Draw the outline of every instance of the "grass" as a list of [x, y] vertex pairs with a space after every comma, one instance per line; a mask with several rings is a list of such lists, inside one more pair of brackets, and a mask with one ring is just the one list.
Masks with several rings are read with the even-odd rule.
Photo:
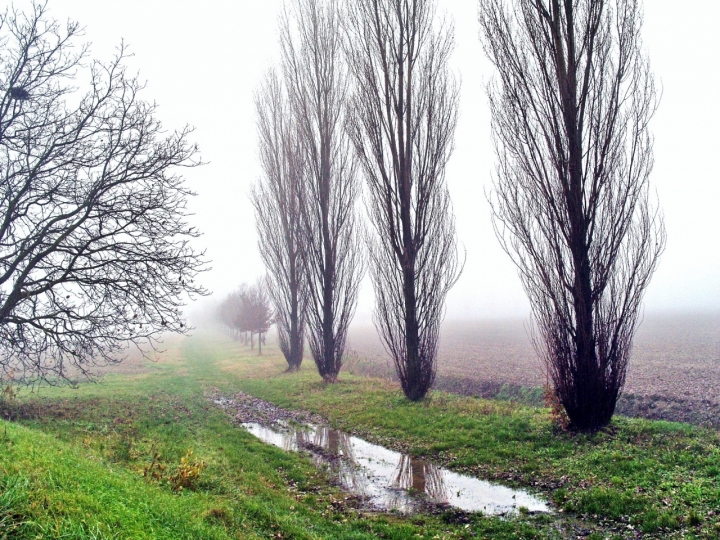
[[[0, 421], [0, 539], [160, 539], [291, 538], [296, 539], [445, 538], [490, 538], [505, 539], [583, 537], [592, 539], [633, 537], [636, 531], [655, 538], [717, 538], [720, 534], [720, 437], [717, 432], [676, 423], [617, 418], [608, 430], [594, 435], [567, 434], [552, 426], [547, 410], [499, 400], [491, 401], [436, 392], [423, 402], [410, 404], [392, 382], [344, 374], [336, 385], [323, 385], [309, 360], [299, 373], [284, 373], [285, 363], [273, 348], [262, 358], [215, 335], [184, 340], [141, 372], [107, 375], [100, 384], [83, 384], [76, 388], [49, 389], [4, 405], [15, 421]], [[305, 458], [258, 442], [204, 398], [215, 387], [228, 394], [240, 389], [285, 407], [319, 412], [336, 426], [383, 445], [425, 457], [459, 471], [544, 493], [563, 511], [554, 517], [521, 515], [510, 520], [471, 515], [469, 523], [458, 523], [455, 514], [408, 516], [374, 514], [353, 509], [325, 475]], [[190, 450], [190, 465], [204, 463], [196, 480], [180, 490], [173, 480]]]
[[[228, 417], [205, 399], [205, 393], [215, 387], [231, 391], [246, 383], [265, 384], [268, 392], [280, 391], [283, 385], [314, 385], [309, 369], [294, 378], [280, 374], [274, 386], [272, 378], [246, 380], [254, 368], [265, 376], [282, 371], [278, 357], [258, 359], [230, 344], [218, 344], [208, 339], [187, 340], [140, 373], [107, 375], [100, 384], [83, 384], [76, 388], [44, 389], [39, 396], [26, 396], [3, 405], [14, 421], [0, 421], [0, 539], [210, 539], [249, 538], [323, 539], [488, 538], [510, 539], [559, 537], [551, 518], [526, 516], [505, 520], [474, 515], [468, 523], [457, 523], [454, 514], [408, 516], [375, 514], [354, 510], [344, 497], [307, 458], [266, 445], [232, 424]], [[181, 490], [173, 481], [190, 450], [190, 465], [204, 463], [195, 481]], [[326, 396], [333, 400], [334, 388]], [[344, 383], [336, 389], [350, 388]]]
[[[547, 410], [501, 401], [489, 401], [437, 392], [421, 403], [409, 403], [395, 385], [380, 380], [346, 375], [335, 385], [321, 384], [311, 365], [297, 374], [285, 374], [282, 359], [254, 359], [234, 360], [231, 351], [225, 351], [220, 361], [230, 385], [285, 407], [308, 410], [323, 415], [337, 427], [360, 435], [374, 442], [428, 458], [459, 471], [543, 491], [566, 513], [580, 516], [596, 524], [603, 537], [610, 531], [637, 531], [657, 537], [717, 538], [720, 534], [720, 437], [717, 431], [676, 423], [617, 417], [608, 429], [593, 435], [565, 433], [552, 424]], [[186, 351], [189, 356], [199, 358], [215, 354], [198, 340]]]

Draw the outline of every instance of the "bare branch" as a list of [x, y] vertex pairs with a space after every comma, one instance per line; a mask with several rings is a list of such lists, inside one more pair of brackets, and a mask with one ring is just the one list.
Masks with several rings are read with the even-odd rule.
[[488, 88], [499, 165], [492, 202], [497, 236], [518, 267], [538, 328], [536, 344], [558, 396], [575, 429], [598, 430], [610, 421], [624, 383], [641, 300], [666, 243], [662, 217], [649, 200], [649, 177], [653, 164], [652, 139], [647, 126], [657, 106], [657, 95], [648, 61], [642, 54], [640, 40], [641, 11], [638, 0], [561, 0], [524, 2], [507, 0], [479, 0], [485, 52], [497, 68], [498, 78]]
[[[28, 14], [10, 10], [0, 20], [0, 81], [0, 183], [0, 369], [15, 371], [25, 383], [40, 379], [54, 384], [68, 378], [70, 368], [85, 374], [95, 364], [118, 361], [129, 344], [156, 344], [164, 331], [183, 332], [188, 329], [181, 317], [182, 297], [206, 292], [193, 281], [206, 264], [189, 243], [200, 234], [188, 224], [187, 200], [192, 194], [175, 168], [197, 166], [197, 148], [188, 142], [189, 129], [167, 135], [155, 117], [155, 106], [140, 99], [142, 84], [126, 75], [123, 63], [127, 53], [122, 46], [111, 63], [93, 62], [84, 70], [86, 48], [72, 45], [79, 32], [76, 24], [70, 22], [65, 29], [45, 15], [45, 4], [33, 4]], [[81, 96], [69, 85], [79, 73], [89, 73], [91, 90]]]
[[293, 20], [286, 14], [282, 28], [283, 70], [299, 132], [305, 163], [300, 205], [303, 225], [304, 261], [309, 293], [307, 316], [309, 345], [320, 374], [327, 383], [335, 381], [341, 368], [348, 328], [355, 311], [359, 286], [364, 270], [361, 239], [361, 224], [358, 219], [356, 207], [360, 188], [355, 157], [348, 137], [344, 129], [348, 95], [348, 74], [343, 60], [340, 27], [340, 13], [337, 0], [294, 0]]
[[388, 351], [392, 356], [406, 396], [413, 401], [423, 398], [434, 382], [440, 325], [443, 317], [446, 295], [460, 275], [453, 214], [445, 179], [445, 168], [452, 152], [458, 105], [458, 87], [447, 66], [454, 42], [452, 26], [435, 20], [435, 2], [416, 0], [359, 0], [348, 3], [346, 20], [348, 35], [348, 55], [356, 85], [349, 128], [365, 177], [368, 190], [366, 205], [375, 234], [368, 236], [371, 270], [376, 296], [375, 324]]

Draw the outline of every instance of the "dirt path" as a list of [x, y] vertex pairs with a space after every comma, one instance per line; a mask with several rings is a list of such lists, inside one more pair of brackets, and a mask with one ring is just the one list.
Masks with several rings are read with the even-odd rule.
[[[423, 459], [393, 452], [331, 428], [325, 419], [308, 411], [289, 410], [242, 392], [226, 395], [216, 388], [206, 397], [210, 402], [224, 410], [237, 424], [241, 424], [264, 442], [278, 446], [288, 451], [302, 450], [308, 453], [316, 465], [328, 474], [328, 481], [344, 490], [348, 494], [335, 502], [338, 510], [367, 512], [397, 512], [414, 515], [420, 513], [441, 515], [450, 524], [472, 523], [470, 512], [449, 504], [448, 496], [467, 488], [467, 480], [478, 483], [478, 490], [465, 493], [466, 502], [475, 503], [477, 498], [487, 500], [495, 489], [496, 504], [504, 499], [511, 501], [512, 507], [496, 507], [493, 513], [487, 505], [481, 511], [487, 515], [507, 516], [516, 511], [515, 505], [539, 504], [544, 510], [522, 510], [527, 516], [550, 511], [554, 522], [552, 528], [563, 540], [588, 538], [592, 533], [628, 539], [637, 538], [636, 531], [628, 529], [626, 524], [607, 521], [599, 522], [588, 517], [559, 513], [539, 499], [523, 490], [514, 490], [442, 469]], [[388, 453], [391, 461], [399, 457], [398, 465], [388, 478], [382, 479], [382, 472], [387, 466]], [[366, 454], [368, 446], [375, 446], [379, 453], [363, 456], [357, 450], [362, 446]], [[375, 469], [361, 470], [371, 462], [377, 465]], [[314, 425], [310, 433], [300, 426]], [[459, 485], [453, 483], [453, 477], [463, 479]], [[365, 491], [370, 483], [375, 485], [369, 491]], [[397, 483], [402, 477], [406, 484]], [[378, 496], [378, 489], [386, 491]], [[268, 432], [269, 427], [278, 430]], [[358, 491], [357, 486], [366, 486]]]

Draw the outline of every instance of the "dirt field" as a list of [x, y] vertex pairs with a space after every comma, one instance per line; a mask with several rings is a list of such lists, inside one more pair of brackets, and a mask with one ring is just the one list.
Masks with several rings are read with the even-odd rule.
[[[684, 315], [646, 316], [637, 334], [625, 391], [617, 409], [623, 414], [720, 426], [720, 313]], [[501, 321], [449, 322], [443, 327], [436, 388], [472, 395], [507, 397], [538, 404], [542, 398], [539, 389], [545, 382], [542, 368], [528, 338], [523, 320], [505, 320]], [[392, 377], [394, 369], [372, 326], [356, 326], [351, 331], [349, 344], [355, 354], [347, 367], [352, 371], [388, 377]]]

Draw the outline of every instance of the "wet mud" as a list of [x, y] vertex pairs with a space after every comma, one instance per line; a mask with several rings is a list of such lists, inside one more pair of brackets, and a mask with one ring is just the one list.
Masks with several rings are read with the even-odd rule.
[[540, 498], [524, 490], [518, 490], [457, 473], [440, 467], [424, 459], [385, 448], [331, 427], [318, 416], [303, 412], [286, 410], [241, 392], [232, 396], [212, 395], [211, 400], [233, 417], [236, 422], [262, 441], [288, 451], [304, 452], [310, 455], [315, 465], [327, 471], [337, 484], [371, 510], [392, 511], [406, 514], [434, 511], [445, 508], [468, 512], [481, 512], [486, 515], [507, 516], [521, 512], [531, 514], [552, 512], [551, 506]]

